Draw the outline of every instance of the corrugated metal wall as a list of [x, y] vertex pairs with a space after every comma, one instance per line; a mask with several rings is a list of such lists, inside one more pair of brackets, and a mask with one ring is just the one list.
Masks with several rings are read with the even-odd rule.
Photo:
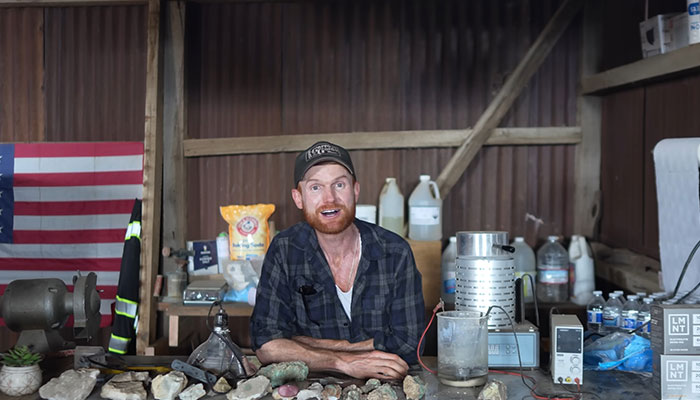
[[[187, 11], [188, 126], [190, 138], [234, 137], [329, 132], [466, 128], [473, 124], [559, 5], [559, 1], [452, 1], [402, 1], [190, 4]], [[489, 147], [482, 150], [444, 203], [444, 235], [460, 230], [505, 229], [516, 235], [526, 234], [534, 244], [534, 229], [525, 223], [525, 213], [532, 213], [546, 221], [538, 234], [572, 234], [574, 146]], [[188, 239], [211, 238], [227, 227], [217, 210], [218, 205], [269, 202], [278, 205], [272, 219], [283, 229], [301, 218], [291, 200], [293, 153], [194, 158], [188, 160]], [[580, 22], [577, 18], [531, 81], [501, 126], [563, 126], [576, 124], [576, 88], [579, 72]], [[453, 149], [352, 151], [361, 186], [360, 202], [376, 204], [385, 176], [396, 176], [407, 199], [422, 172], [436, 177], [453, 154]]]

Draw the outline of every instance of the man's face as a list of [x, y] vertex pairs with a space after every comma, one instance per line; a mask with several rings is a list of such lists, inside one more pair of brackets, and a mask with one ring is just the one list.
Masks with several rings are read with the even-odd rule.
[[355, 216], [355, 205], [359, 195], [359, 183], [353, 181], [353, 177], [347, 169], [336, 163], [315, 165], [307, 171], [303, 180], [299, 182], [298, 188], [292, 190], [292, 196], [296, 206], [304, 212], [305, 219], [313, 228], [322, 233], [329, 234], [335, 234], [343, 231], [353, 223]]

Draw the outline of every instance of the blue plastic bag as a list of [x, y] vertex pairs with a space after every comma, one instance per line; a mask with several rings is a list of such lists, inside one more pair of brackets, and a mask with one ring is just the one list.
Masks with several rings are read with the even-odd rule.
[[652, 353], [649, 340], [640, 336], [620, 332], [616, 332], [594, 340], [589, 340], [584, 343], [584, 368], [590, 370], [612, 370], [614, 369], [647, 375], [652, 373]]

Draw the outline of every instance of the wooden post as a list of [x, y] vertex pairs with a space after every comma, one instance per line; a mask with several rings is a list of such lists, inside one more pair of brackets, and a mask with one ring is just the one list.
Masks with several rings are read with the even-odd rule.
[[162, 97], [161, 85], [159, 83], [160, 54], [159, 43], [160, 15], [160, 0], [148, 0], [147, 31], [146, 85], [145, 102], [144, 165], [144, 183], [141, 246], [140, 302], [136, 343], [137, 354], [144, 355], [149, 344], [155, 341], [155, 323], [156, 309], [152, 295], [153, 287], [158, 270], [160, 239], [161, 202], [162, 192], [162, 108], [160, 104]]
[[[163, 140], [164, 148], [163, 171], [163, 227], [162, 240], [163, 246], [177, 249], [185, 247], [186, 205], [186, 195], [185, 191], [186, 173], [183, 152], [183, 142], [186, 138], [186, 118], [184, 72], [184, 49], [185, 11], [186, 7], [184, 1], [166, 1], [165, 10], [163, 50], [163, 102]], [[175, 263], [166, 257], [163, 261], [163, 272], [167, 273], [175, 269]]]
[[[578, 100], [578, 109], [577, 118], [582, 130], [582, 142], [576, 147], [574, 206], [574, 233], [584, 235], [590, 238], [594, 236], [596, 224], [600, 211], [600, 171], [601, 155], [601, 98], [596, 96], [585, 96], [580, 94]], [[602, 32], [602, 3], [598, 0], [585, 2], [582, 40], [581, 69], [582, 82], [584, 77], [597, 73], [600, 67]]]
[[443, 197], [445, 197], [463, 174], [471, 161], [503, 118], [524, 87], [552, 49], [581, 7], [581, 0], [565, 0], [520, 62], [478, 120], [471, 133], [455, 153], [439, 176], [436, 181]]

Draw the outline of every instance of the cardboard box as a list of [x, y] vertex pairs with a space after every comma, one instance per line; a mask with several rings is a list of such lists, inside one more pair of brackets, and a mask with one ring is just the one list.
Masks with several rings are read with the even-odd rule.
[[653, 305], [651, 308], [651, 347], [654, 352], [655, 356], [662, 354], [670, 355], [671, 354], [700, 355], [700, 305], [696, 305], [679, 304], [677, 305]]
[[653, 389], [657, 396], [662, 399], [693, 399], [700, 400], [700, 355], [661, 355], [654, 360], [652, 381]]
[[640, 34], [642, 50], [642, 54], [644, 58], [660, 54], [664, 54], [688, 45], [689, 32], [688, 23], [688, 13], [680, 13], [678, 14], [664, 14], [658, 15], [640, 23]]

